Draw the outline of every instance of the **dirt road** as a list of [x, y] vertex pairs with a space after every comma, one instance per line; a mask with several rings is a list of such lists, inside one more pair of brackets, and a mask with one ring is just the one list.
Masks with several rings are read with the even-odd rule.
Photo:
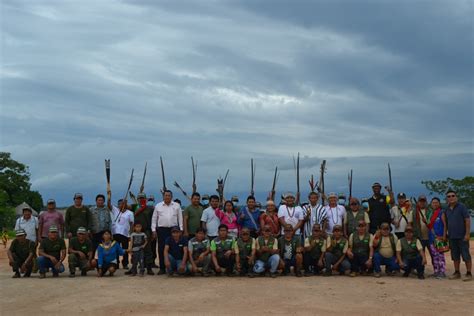
[[[473, 315], [474, 282], [469, 282], [428, 279], [421, 281], [415, 278], [385, 277], [378, 279], [371, 277], [314, 277], [298, 278], [294, 277], [264, 278], [245, 278], [209, 277], [182, 278], [161, 276], [129, 277], [123, 275], [124, 270], [119, 270], [116, 276], [98, 279], [93, 271], [86, 277], [68, 278], [66, 272], [57, 279], [52, 279], [49, 274], [46, 279], [40, 280], [37, 274], [28, 279], [11, 279], [11, 273], [3, 245], [0, 254], [0, 315], [91, 314], [97, 315], [154, 314], [192, 314], [196, 315], [273, 314], [330, 315], [340, 314], [363, 315], [445, 315]], [[453, 273], [452, 265], [448, 257], [448, 273]], [[433, 273], [430, 266], [426, 274]]]

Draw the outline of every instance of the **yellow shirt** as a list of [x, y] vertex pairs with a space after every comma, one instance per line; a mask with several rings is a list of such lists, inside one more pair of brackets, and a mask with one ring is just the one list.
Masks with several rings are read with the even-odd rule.
[[[395, 254], [392, 247], [389, 236], [381, 236], [380, 244], [381, 243], [379, 250], [380, 255], [385, 258], [390, 258], [394, 256]], [[394, 235], [393, 234], [395, 245], [396, 245], [398, 241], [398, 238]]]

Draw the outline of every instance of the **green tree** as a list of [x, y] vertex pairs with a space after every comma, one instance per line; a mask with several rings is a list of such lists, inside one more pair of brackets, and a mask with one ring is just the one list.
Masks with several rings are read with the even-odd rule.
[[449, 188], [457, 192], [458, 200], [465, 204], [470, 208], [474, 208], [474, 176], [467, 176], [462, 179], [458, 179], [448, 178], [445, 180], [435, 180], [437, 181], [427, 180], [421, 182], [430, 192], [430, 194], [436, 193], [439, 194], [444, 195]]
[[40, 193], [36, 191], [31, 191], [30, 176], [29, 170], [27, 166], [11, 158], [11, 154], [6, 152], [0, 152], [0, 217], [1, 219], [0, 224], [5, 227], [11, 227], [12, 213], [14, 221], [14, 207], [23, 202], [26, 202], [39, 212], [43, 206], [43, 201]]

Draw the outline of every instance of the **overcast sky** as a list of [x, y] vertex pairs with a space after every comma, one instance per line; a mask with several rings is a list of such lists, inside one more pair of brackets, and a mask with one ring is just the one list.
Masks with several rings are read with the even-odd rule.
[[347, 172], [354, 169], [354, 192], [361, 197], [369, 195], [372, 181], [388, 183], [387, 162], [391, 163], [395, 190], [415, 195], [424, 191], [421, 180], [474, 175], [473, 113], [474, 97], [473, 1], [170, 1], [5, 1], [1, 3], [1, 68], [0, 149], [12, 153], [13, 158], [30, 166], [33, 188], [40, 191], [45, 199], [55, 197], [60, 205], [71, 204], [73, 192], [85, 193], [87, 203], [91, 203], [97, 193], [105, 191], [104, 158], [111, 158], [114, 199], [123, 196], [131, 168], [135, 168], [134, 191], [140, 185], [144, 163], [148, 161], [147, 192], [156, 194], [161, 186], [159, 155], [164, 157], [168, 187], [175, 179], [190, 192], [192, 155], [198, 162], [198, 189], [202, 194], [215, 192], [217, 178], [230, 168], [226, 194], [248, 195], [250, 183], [250, 157], [256, 160], [256, 192], [261, 201], [270, 189], [275, 165], [281, 169], [277, 191], [296, 190], [292, 156], [301, 152], [301, 187], [306, 195], [310, 173], [318, 176], [321, 159], [327, 159], [326, 191], [348, 192]]

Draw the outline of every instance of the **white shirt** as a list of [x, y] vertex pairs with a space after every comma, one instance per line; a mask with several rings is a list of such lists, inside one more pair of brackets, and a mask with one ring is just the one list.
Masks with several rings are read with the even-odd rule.
[[[304, 219], [304, 214], [303, 209], [299, 206], [288, 207], [285, 205], [281, 205], [278, 210], [278, 219], [283, 218], [284, 220], [287, 224], [291, 224], [293, 228], [297, 225], [299, 221]], [[295, 234], [299, 235], [301, 233], [299, 228], [295, 233]], [[284, 234], [284, 227], [282, 227], [281, 233]]]
[[152, 232], [156, 232], [156, 227], [165, 227], [170, 228], [174, 226], [179, 226], [182, 231], [183, 229], [183, 217], [181, 207], [179, 203], [172, 202], [168, 205], [163, 202], [159, 202], [155, 207], [152, 217], [151, 228]]
[[330, 235], [332, 235], [333, 229], [333, 227], [337, 225], [341, 225], [342, 227], [344, 217], [346, 212], [346, 210], [344, 206], [338, 205], [335, 207], [331, 207], [328, 205], [325, 207], [326, 211], [328, 224], [326, 232]]
[[119, 234], [124, 236], [129, 237], [130, 232], [132, 225], [133, 227], [134, 219], [134, 213], [129, 210], [125, 210], [124, 212], [120, 212], [120, 211], [116, 206], [112, 206], [112, 234]]
[[24, 229], [27, 235], [26, 234], [26, 239], [35, 242], [37, 241], [37, 237], [36, 230], [37, 230], [39, 226], [39, 222], [37, 217], [33, 216], [28, 220], [24, 219], [23, 215], [22, 217], [21, 217], [16, 220], [15, 229], [15, 230]]
[[210, 236], [214, 237], [218, 235], [218, 228], [221, 223], [220, 224], [220, 219], [216, 216], [215, 211], [212, 207], [207, 207], [203, 212], [201, 217], [201, 221], [206, 223], [207, 235]]

